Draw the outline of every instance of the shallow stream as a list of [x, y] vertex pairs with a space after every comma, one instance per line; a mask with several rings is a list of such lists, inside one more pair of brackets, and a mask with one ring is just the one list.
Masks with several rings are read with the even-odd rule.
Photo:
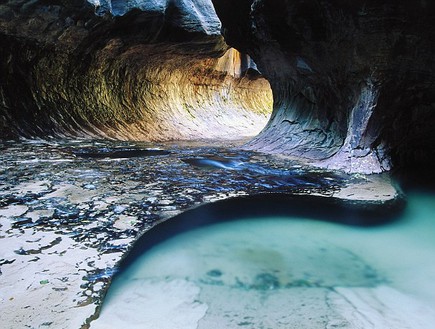
[[[132, 252], [134, 256], [127, 260], [110, 288], [99, 319], [90, 328], [157, 328], [161, 329], [216, 328], [299, 328], [359, 328], [432, 329], [435, 324], [435, 195], [416, 193], [409, 196], [407, 208], [396, 221], [374, 227], [359, 227], [343, 225], [300, 216], [235, 218], [231, 213], [227, 214], [229, 221], [207, 224], [181, 233], [171, 232], [172, 237], [160, 238], [166, 230], [149, 231], [138, 241]], [[205, 212], [193, 212], [194, 216], [213, 216]], [[197, 218], [190, 218], [191, 222], [202, 222]], [[153, 246], [148, 241], [160, 241]], [[188, 220], [183, 217], [172, 220]], [[170, 220], [164, 224], [170, 228]]]

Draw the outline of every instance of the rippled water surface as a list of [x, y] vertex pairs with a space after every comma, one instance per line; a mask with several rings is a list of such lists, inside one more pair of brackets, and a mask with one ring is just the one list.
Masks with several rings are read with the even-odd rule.
[[400, 218], [389, 224], [369, 228], [353, 227], [302, 217], [275, 217], [245, 218], [208, 225], [163, 239], [154, 246], [148, 246], [146, 241], [154, 239], [153, 235], [161, 232], [150, 230], [137, 243], [138, 253], [125, 263], [125, 267], [112, 284], [99, 319], [93, 323], [92, 328], [208, 328], [383, 328], [432, 329], [435, 324], [435, 194], [410, 194], [407, 208]]

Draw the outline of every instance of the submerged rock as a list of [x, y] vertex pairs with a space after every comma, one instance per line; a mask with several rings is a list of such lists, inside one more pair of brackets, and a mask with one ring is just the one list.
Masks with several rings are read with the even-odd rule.
[[[175, 329], [196, 328], [272, 328], [277, 329], [300, 328], [371, 328], [430, 329], [435, 319], [435, 293], [432, 277], [434, 272], [433, 251], [435, 247], [433, 229], [423, 239], [409, 236], [409, 231], [416, 224], [422, 230], [427, 231], [426, 223], [433, 227], [434, 223], [425, 211], [411, 207], [401, 222], [395, 224], [364, 230], [318, 221], [310, 221], [305, 217], [286, 217], [260, 216], [240, 218], [228, 212], [235, 220], [223, 221], [215, 214], [205, 226], [200, 216], [174, 218], [152, 229], [137, 240], [132, 252], [132, 262], [124, 263], [109, 289], [99, 319], [90, 324], [96, 328], [109, 328], [155, 326]], [[419, 284], [415, 284], [415, 271], [411, 270], [417, 263], [420, 270]], [[173, 225], [169, 239], [160, 240], [161, 232], [169, 229]], [[391, 257], [398, 252], [412, 256], [403, 258]], [[143, 249], [143, 245], [149, 245], [149, 240], [153, 241], [151, 248]], [[187, 220], [194, 228], [184, 229]], [[208, 311], [199, 314], [199, 309]]]

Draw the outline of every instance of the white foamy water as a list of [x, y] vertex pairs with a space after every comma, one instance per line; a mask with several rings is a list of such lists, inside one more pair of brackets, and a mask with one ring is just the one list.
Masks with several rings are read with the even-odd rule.
[[410, 196], [408, 208], [398, 221], [384, 226], [368, 228], [351, 227], [303, 218], [277, 218], [247, 219], [213, 225], [178, 235], [156, 246], [138, 258], [130, 268], [115, 279], [105, 300], [100, 318], [91, 324], [91, 328], [138, 328], [155, 329], [290, 328], [360, 328], [435, 329], [435, 196], [421, 194]]

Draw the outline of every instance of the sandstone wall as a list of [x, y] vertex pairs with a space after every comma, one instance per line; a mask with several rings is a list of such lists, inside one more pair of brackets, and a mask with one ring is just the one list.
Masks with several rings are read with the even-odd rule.
[[267, 81], [257, 75], [235, 75], [222, 68], [222, 62], [229, 60], [224, 56], [228, 48], [220, 34], [220, 24], [210, 2], [204, 1], [89, 1], [12, 1], [0, 6], [0, 134], [2, 138], [21, 136], [78, 136], [153, 141], [206, 138], [235, 138], [257, 134], [265, 124], [272, 106], [271, 90]]
[[254, 149], [283, 153], [320, 161], [326, 166], [339, 167], [352, 171], [381, 171], [389, 168], [389, 156], [397, 166], [430, 164], [434, 158], [435, 134], [432, 128], [435, 121], [435, 4], [428, 1], [384, 1], [248, 0], [233, 1], [227, 0], [212, 0], [223, 25], [223, 35], [230, 45], [248, 54], [254, 59], [263, 75], [270, 81], [274, 97], [274, 108], [271, 120], [266, 128], [250, 145]]

